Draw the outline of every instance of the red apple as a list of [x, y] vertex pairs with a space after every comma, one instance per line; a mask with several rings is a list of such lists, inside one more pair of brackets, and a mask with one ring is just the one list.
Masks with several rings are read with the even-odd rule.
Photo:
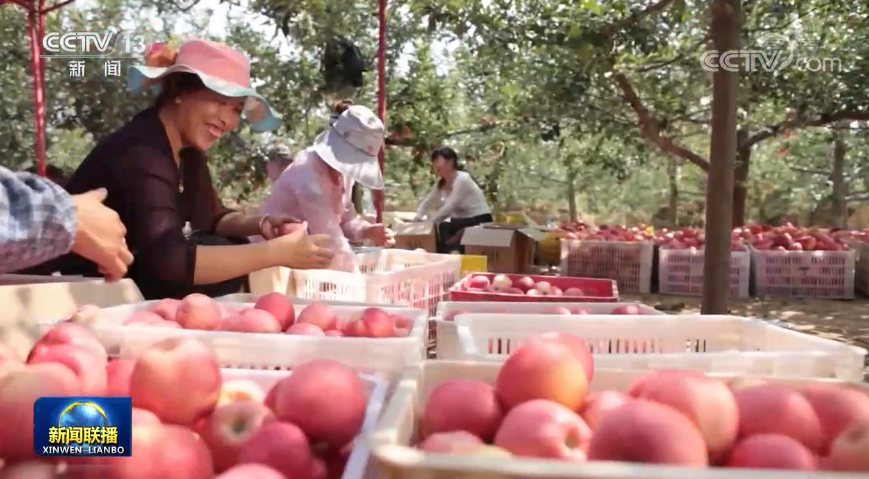
[[211, 451], [216, 472], [223, 472], [236, 464], [243, 445], [265, 423], [273, 418], [272, 412], [262, 403], [246, 400], [238, 400], [219, 407], [207, 418], [204, 424], [198, 431], [200, 435]]

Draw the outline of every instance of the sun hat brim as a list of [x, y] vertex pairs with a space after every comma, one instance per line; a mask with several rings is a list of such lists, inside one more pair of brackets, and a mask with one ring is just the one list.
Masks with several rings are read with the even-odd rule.
[[313, 146], [314, 150], [325, 163], [345, 176], [359, 183], [363, 186], [372, 189], [379, 190], [383, 189], [384, 183], [377, 156], [371, 156], [348, 142], [332, 128], [328, 128], [316, 138]]
[[179, 64], [169, 67], [132, 66], [128, 71], [127, 80], [127, 89], [134, 92], [143, 91], [159, 86], [158, 80], [169, 74], [176, 73], [191, 73], [197, 75], [208, 89], [227, 97], [245, 97], [244, 116], [250, 124], [251, 130], [255, 132], [265, 132], [273, 130], [280, 125], [282, 117], [270, 107], [267, 101], [252, 88], [237, 84], [228, 82], [198, 71], [186, 65]]

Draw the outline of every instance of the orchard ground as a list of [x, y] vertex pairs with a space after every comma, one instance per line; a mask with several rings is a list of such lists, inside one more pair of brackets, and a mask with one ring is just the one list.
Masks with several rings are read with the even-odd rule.
[[[787, 322], [799, 331], [869, 349], [869, 301], [865, 298], [858, 298], [854, 300], [824, 300], [765, 298], [751, 298], [744, 300], [730, 300], [728, 304], [729, 314], [760, 319], [779, 319]], [[652, 294], [643, 295], [622, 293], [622, 298], [627, 301], [638, 301], [670, 314], [699, 314], [701, 301], [699, 297], [688, 297]], [[864, 379], [869, 381], [869, 357], [864, 370]]]

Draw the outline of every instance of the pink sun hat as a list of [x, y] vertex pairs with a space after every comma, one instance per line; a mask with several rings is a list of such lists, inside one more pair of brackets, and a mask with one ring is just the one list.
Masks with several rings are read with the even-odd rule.
[[159, 88], [161, 79], [167, 75], [178, 72], [196, 74], [207, 88], [226, 97], [245, 97], [244, 116], [250, 123], [251, 129], [256, 132], [271, 131], [280, 125], [281, 116], [272, 109], [264, 98], [257, 93], [250, 83], [250, 74], [249, 61], [245, 54], [226, 45], [208, 40], [192, 39], [183, 43], [176, 52], [172, 46], [167, 43], [154, 43], [145, 57], [145, 65], [131, 67], [128, 72], [127, 85], [129, 91], [143, 91], [153, 88]]

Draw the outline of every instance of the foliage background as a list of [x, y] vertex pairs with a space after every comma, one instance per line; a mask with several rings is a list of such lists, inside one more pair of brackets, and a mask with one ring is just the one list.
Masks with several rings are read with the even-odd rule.
[[[708, 48], [708, 2], [693, 0], [626, 1], [622, 0], [408, 0], [391, 2], [388, 10], [386, 209], [412, 209], [434, 182], [428, 167], [428, 150], [442, 144], [456, 147], [498, 211], [524, 209], [541, 219], [571, 216], [603, 222], [699, 223], [703, 220], [709, 140], [710, 75], [700, 67], [699, 55]], [[834, 206], [843, 202], [852, 208], [844, 216], [860, 216], [859, 207], [869, 196], [869, 136], [866, 129], [869, 82], [869, 4], [806, 0], [744, 0], [743, 46], [772, 31], [795, 39], [800, 55], [840, 59], [842, 71], [808, 72], [792, 68], [774, 72], [758, 71], [743, 75], [740, 86], [739, 127], [747, 137], [767, 136], [746, 147], [745, 218], [768, 221], [791, 217], [806, 223], [833, 224], [845, 221]], [[376, 2], [353, 0], [255, 0], [241, 4], [231, 2], [180, 4], [172, 0], [80, 0], [47, 16], [46, 30], [99, 30], [134, 26], [156, 38], [183, 35], [209, 36], [238, 46], [251, 55], [253, 72], [264, 95], [284, 114], [284, 125], [274, 134], [256, 136], [243, 128], [228, 135], [208, 154], [223, 197], [230, 203], [256, 203], [265, 190], [264, 152], [279, 140], [303, 147], [326, 125], [329, 100], [346, 97], [375, 108]], [[125, 93], [123, 78], [104, 77], [95, 62], [83, 78], [71, 78], [63, 60], [46, 61], [48, 162], [72, 169], [83, 159], [95, 141], [115, 129], [148, 103], [148, 96]], [[25, 168], [33, 162], [32, 100], [24, 10], [12, 4], [0, 6], [0, 147], [4, 167]], [[373, 62], [362, 89], [335, 91], [324, 86], [319, 63], [325, 42], [338, 35], [353, 39]], [[208, 29], [216, 9], [232, 12], [223, 29]], [[640, 104], [627, 101], [633, 91]]]

